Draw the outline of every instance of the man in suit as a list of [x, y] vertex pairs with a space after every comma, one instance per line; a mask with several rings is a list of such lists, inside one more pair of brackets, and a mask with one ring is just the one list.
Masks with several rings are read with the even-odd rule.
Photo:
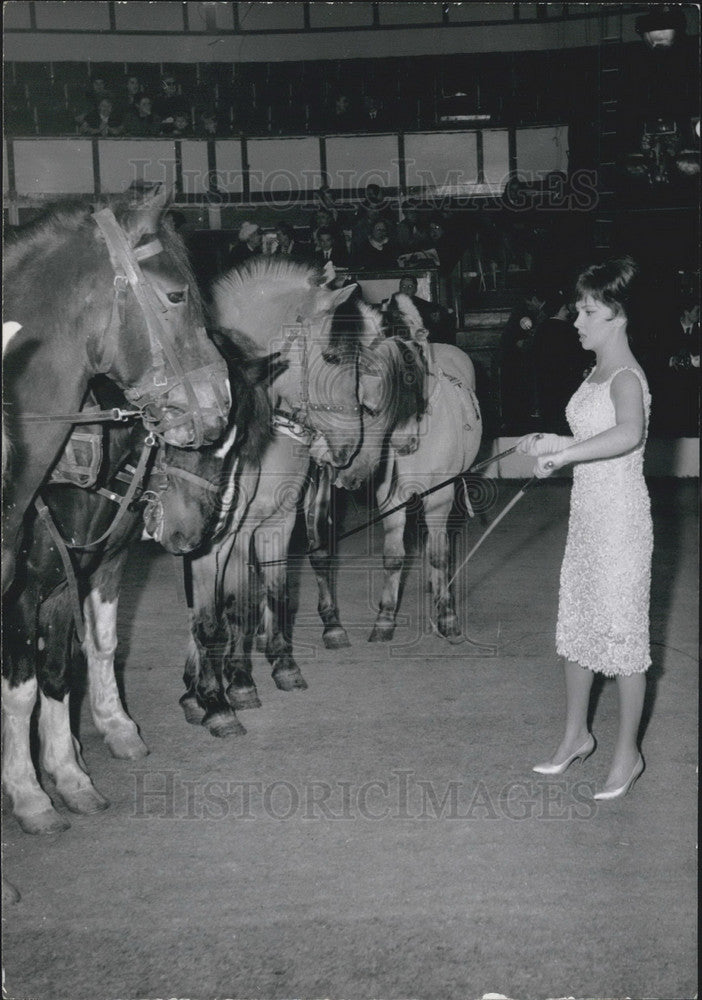
[[348, 253], [345, 246], [339, 238], [335, 238], [334, 232], [329, 227], [321, 227], [316, 232], [318, 247], [314, 254], [313, 262], [322, 269], [330, 262], [336, 268], [344, 268], [348, 266]]
[[277, 258], [282, 258], [300, 263], [310, 263], [311, 257], [311, 252], [308, 247], [307, 249], [296, 240], [296, 236], [294, 228], [286, 222], [280, 222], [276, 228], [276, 241], [277, 245], [275, 250], [273, 256]]

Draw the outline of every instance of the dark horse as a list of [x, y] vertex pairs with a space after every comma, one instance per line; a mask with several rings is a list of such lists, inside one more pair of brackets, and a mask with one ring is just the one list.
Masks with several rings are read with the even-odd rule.
[[[141, 529], [141, 513], [133, 504], [114, 517], [114, 494], [123, 491], [124, 472], [146, 448], [156, 451], [152, 437], [140, 423], [131, 429], [118, 424], [91, 427], [105, 452], [94, 482], [89, 488], [54, 482], [41, 489], [39, 508], [45, 503], [52, 521], [42, 514], [28, 518], [26, 541], [15, 579], [5, 597], [5, 627], [3, 639], [3, 698], [5, 741], [2, 779], [22, 828], [28, 833], [52, 833], [69, 826], [38, 782], [30, 754], [30, 720], [38, 693], [40, 702], [39, 731], [42, 766], [70, 811], [87, 814], [104, 809], [108, 804], [91, 783], [73, 743], [69, 722], [69, 701], [81, 651], [76, 637], [81, 617], [85, 620], [82, 652], [87, 660], [88, 696], [94, 723], [114, 757], [132, 760], [148, 752], [134, 724], [122, 707], [115, 678], [116, 618], [119, 587], [129, 545]], [[221, 477], [243, 448], [257, 448], [257, 431], [248, 434], [245, 421], [257, 415], [256, 393], [235, 363], [230, 374], [236, 403], [224, 442], [189, 451], [165, 445], [149, 457], [140, 494], [147, 506], [146, 523], [163, 546], [178, 555], [193, 549], [208, 535], [218, 517]], [[93, 390], [100, 407], [118, 407], [125, 399], [105, 378], [93, 381]], [[72, 558], [75, 570], [74, 588], [56, 543], [56, 529], [64, 539], [79, 539]], [[75, 453], [81, 445], [73, 435], [68, 445]], [[95, 544], [111, 526], [108, 537]]]
[[166, 217], [167, 194], [160, 185], [152, 193], [127, 195], [98, 207], [80, 202], [52, 209], [19, 231], [4, 251], [4, 318], [18, 329], [4, 358], [4, 428], [12, 443], [12, 465], [3, 498], [3, 593], [12, 579], [26, 511], [62, 449], [70, 432], [71, 421], [64, 418], [79, 411], [92, 376], [103, 372], [123, 390], [131, 405], [139, 410], [147, 427], [173, 445], [192, 448], [217, 439], [224, 431], [230, 400], [225, 364], [205, 333], [200, 301], [184, 247]]

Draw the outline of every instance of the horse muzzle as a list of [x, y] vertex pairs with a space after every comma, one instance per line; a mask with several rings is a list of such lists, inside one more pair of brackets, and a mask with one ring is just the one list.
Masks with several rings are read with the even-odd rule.
[[159, 378], [158, 374], [134, 387], [125, 391], [127, 398], [141, 409], [144, 426], [169, 444], [178, 447], [196, 449], [215, 442], [221, 437], [227, 427], [232, 400], [230, 386], [224, 363], [211, 365], [177, 378]]

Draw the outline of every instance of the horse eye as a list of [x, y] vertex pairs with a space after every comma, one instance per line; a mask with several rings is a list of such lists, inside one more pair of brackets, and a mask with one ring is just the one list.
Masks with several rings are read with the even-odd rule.
[[167, 297], [169, 301], [173, 304], [181, 304], [185, 302], [186, 298], [186, 291], [181, 291], [179, 292], [171, 292], [167, 293]]
[[330, 352], [323, 353], [323, 357], [326, 363], [333, 365], [340, 365], [340, 355]]

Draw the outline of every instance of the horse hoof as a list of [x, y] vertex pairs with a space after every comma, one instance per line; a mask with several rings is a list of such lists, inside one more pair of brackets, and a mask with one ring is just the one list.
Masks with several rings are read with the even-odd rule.
[[275, 683], [278, 688], [283, 691], [304, 690], [308, 688], [307, 683], [299, 670], [281, 670], [274, 671], [272, 675]]
[[345, 629], [339, 625], [326, 630], [323, 634], [323, 642], [326, 649], [339, 649], [348, 647], [351, 645]]
[[466, 642], [466, 638], [464, 634], [460, 630], [457, 632], [452, 632], [444, 636], [451, 645], [458, 645]]
[[267, 646], [267, 638], [264, 632], [256, 635], [255, 640], [255, 648], [258, 652], [265, 653]]
[[383, 626], [375, 625], [368, 639], [369, 642], [388, 642], [392, 641], [394, 633], [394, 626]]
[[255, 686], [248, 688], [237, 688], [230, 685], [227, 689], [227, 699], [232, 708], [237, 711], [239, 710], [254, 709], [262, 707], [261, 701]]
[[246, 734], [246, 729], [238, 720], [232, 711], [231, 713], [223, 712], [218, 712], [204, 718], [202, 723], [212, 736], [219, 738], [225, 738], [231, 736], [240, 736]]
[[93, 787], [70, 790], [62, 790], [57, 787], [57, 791], [67, 808], [72, 812], [81, 815], [91, 815], [103, 811], [109, 807], [110, 803]]
[[25, 833], [33, 835], [47, 835], [60, 833], [70, 828], [70, 822], [53, 809], [48, 809], [41, 812], [24, 816], [17, 815], [17, 819], [21, 828]]
[[202, 724], [206, 714], [204, 709], [199, 703], [195, 695], [185, 694], [180, 698], [179, 703], [184, 713], [187, 724], [198, 725]]
[[134, 760], [142, 758], [148, 755], [149, 751], [146, 745], [136, 731], [132, 732], [122, 732], [108, 733], [104, 735], [104, 741], [112, 756], [117, 759], [126, 760]]
[[20, 893], [11, 883], [3, 878], [2, 881], [2, 906], [14, 905], [20, 901]]

